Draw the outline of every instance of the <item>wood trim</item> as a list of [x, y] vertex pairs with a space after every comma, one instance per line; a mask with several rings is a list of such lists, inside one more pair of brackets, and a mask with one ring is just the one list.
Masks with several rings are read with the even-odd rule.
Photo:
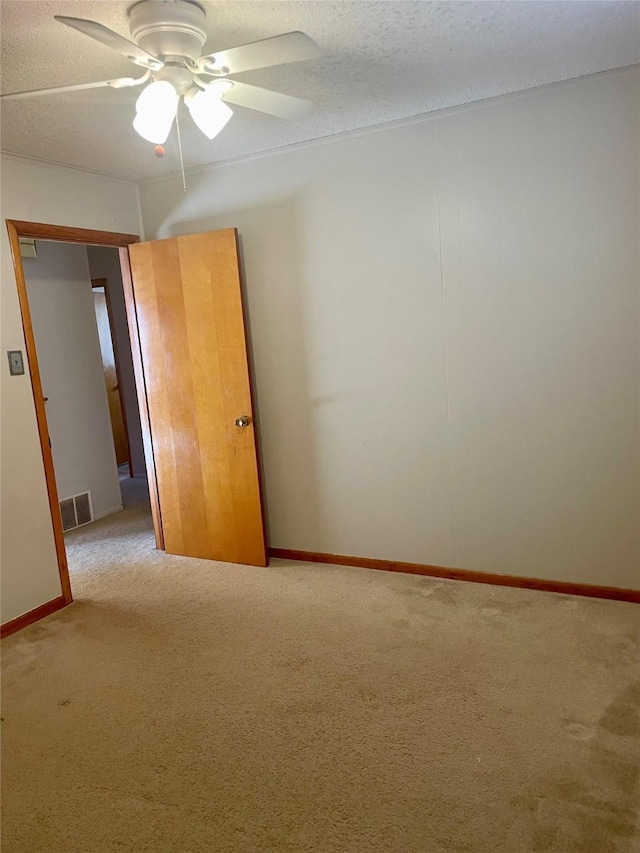
[[67, 606], [70, 602], [66, 601], [63, 595], [58, 597], [23, 614], [7, 622], [0, 626], [0, 637], [3, 638], [12, 634]]
[[21, 313], [29, 373], [35, 406], [37, 424], [45, 475], [49, 503], [63, 599], [65, 604], [71, 603], [73, 599], [71, 590], [56, 480], [45, 408], [45, 404], [37, 356], [36, 347], [20, 250], [19, 237], [23, 235], [12, 221], [7, 221], [7, 226]]
[[146, 385], [143, 367], [137, 313], [132, 278], [129, 254], [127, 247], [120, 247], [119, 254], [125, 303], [131, 344], [132, 358], [137, 392], [145, 459], [156, 545], [159, 550], [165, 550], [159, 497], [148, 407]]
[[90, 245], [109, 246], [119, 248], [141, 240], [138, 235], [120, 233], [72, 227], [60, 226], [14, 220], [6, 220], [14, 226], [20, 237]]
[[498, 574], [396, 561], [276, 548], [269, 548], [269, 555], [275, 558], [339, 565], [413, 574], [455, 580], [537, 590], [640, 603], [640, 590], [627, 589], [612, 587]]
[[[62, 606], [72, 602], [72, 596], [55, 474], [38, 362], [19, 241], [20, 237], [79, 244], [109, 246], [119, 248], [122, 259], [122, 247], [141, 241], [137, 235], [6, 219], [6, 223], [15, 275], [27, 356], [28, 369], [34, 400], [37, 424], [42, 456], [61, 586], [62, 596], [53, 602], [62, 601]], [[31, 612], [39, 615], [33, 617], [32, 622], [50, 612], [45, 608], [59, 609], [49, 602]], [[1, 627], [5, 634], [16, 620]], [[29, 622], [25, 621], [9, 631], [17, 630]], [[32, 614], [25, 614], [21, 619], [26, 619]], [[150, 485], [150, 490], [155, 484], [155, 478]], [[154, 526], [157, 519], [154, 513]], [[45, 613], [40, 613], [42, 607]]]

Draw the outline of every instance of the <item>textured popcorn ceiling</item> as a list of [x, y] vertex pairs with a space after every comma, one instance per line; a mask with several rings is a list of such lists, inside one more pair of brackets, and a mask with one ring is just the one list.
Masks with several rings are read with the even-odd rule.
[[[209, 142], [192, 124], [186, 111], [181, 119], [186, 166], [232, 158], [557, 81], [640, 62], [640, 2], [519, 2], [413, 2], [409, 0], [378, 2], [285, 2], [220, 0], [205, 3], [209, 37], [206, 53], [296, 29], [304, 30], [318, 42], [325, 54], [319, 60], [247, 73], [237, 79], [311, 99], [315, 109], [301, 120], [288, 122], [236, 107], [233, 120], [215, 140]], [[175, 136], [167, 145], [167, 156], [160, 160], [153, 155], [153, 147], [138, 136], [131, 126], [138, 90], [103, 89], [8, 103], [2, 105], [2, 150], [75, 166], [135, 180], [177, 170]], [[97, 20], [128, 37], [127, 2], [68, 0], [4, 0], [0, 5], [2, 29], [1, 91], [6, 92], [136, 75], [136, 67], [101, 45], [53, 20], [54, 13]]]

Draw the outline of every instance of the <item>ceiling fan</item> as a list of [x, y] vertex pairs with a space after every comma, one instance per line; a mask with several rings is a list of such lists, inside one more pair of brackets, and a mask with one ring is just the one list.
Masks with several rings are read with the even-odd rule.
[[108, 46], [146, 71], [138, 78], [125, 77], [104, 81], [4, 94], [0, 98], [8, 100], [104, 87], [117, 89], [147, 84], [136, 102], [135, 130], [148, 141], [160, 145], [166, 141], [176, 116], [180, 98], [184, 100], [195, 123], [209, 139], [213, 139], [224, 127], [232, 116], [231, 103], [286, 119], [298, 118], [312, 105], [308, 101], [230, 79], [230, 75], [257, 69], [315, 58], [321, 54], [314, 40], [301, 31], [292, 32], [233, 48], [201, 56], [200, 52], [206, 40], [204, 8], [193, 0], [141, 0], [128, 10], [131, 41], [97, 22], [57, 15], [56, 20]]

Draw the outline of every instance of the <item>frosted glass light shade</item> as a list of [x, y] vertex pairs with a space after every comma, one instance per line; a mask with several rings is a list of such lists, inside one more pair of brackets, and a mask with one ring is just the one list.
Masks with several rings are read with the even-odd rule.
[[220, 91], [210, 90], [212, 91], [201, 91], [189, 98], [186, 102], [191, 115], [198, 128], [210, 139], [214, 138], [225, 126], [234, 113], [227, 105], [220, 100]]
[[146, 87], [141, 94], [136, 103], [136, 116], [133, 122], [134, 128], [140, 136], [155, 144], [161, 144], [165, 142], [168, 136], [176, 114], [179, 100], [179, 96], [173, 86], [167, 81], [157, 81]]

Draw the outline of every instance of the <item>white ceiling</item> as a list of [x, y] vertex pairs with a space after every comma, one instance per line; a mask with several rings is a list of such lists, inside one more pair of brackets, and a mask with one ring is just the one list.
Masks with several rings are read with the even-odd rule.
[[[181, 124], [186, 166], [232, 158], [557, 81], [640, 62], [640, 2], [502, 0], [498, 2], [416, 2], [412, 0], [352, 1], [308, 0], [216, 0], [205, 3], [209, 36], [207, 52], [297, 29], [307, 32], [323, 49], [322, 59], [238, 75], [238, 79], [313, 100], [315, 109], [300, 121], [288, 122], [236, 107], [233, 119], [216, 139], [208, 141], [191, 123], [187, 114]], [[178, 169], [176, 145], [168, 143], [165, 159], [154, 157], [153, 146], [140, 138], [131, 126], [138, 90], [100, 89], [2, 104], [2, 150], [131, 179], [146, 178]], [[137, 69], [107, 48], [53, 20], [54, 13], [97, 20], [128, 37], [127, 9], [132, 3], [101, 0], [4, 0], [0, 3], [2, 60], [0, 79], [2, 93], [105, 79], [117, 76], [137, 76]]]

